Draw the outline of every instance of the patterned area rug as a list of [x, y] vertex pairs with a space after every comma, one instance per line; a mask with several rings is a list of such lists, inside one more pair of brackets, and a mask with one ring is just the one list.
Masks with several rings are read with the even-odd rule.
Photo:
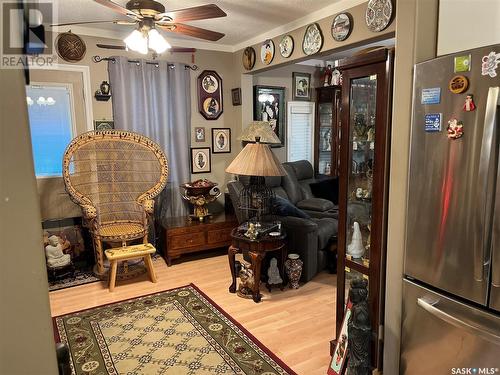
[[75, 270], [74, 275], [66, 277], [61, 279], [55, 280], [49, 280], [49, 291], [54, 291], [71, 287], [96, 282], [101, 280], [93, 274], [91, 267], [87, 270]]
[[217, 374], [282, 375], [295, 373], [284, 364], [242, 327], [217, 306], [193, 284], [175, 289], [54, 318], [57, 339], [69, 345], [72, 361], [71, 366], [75, 374], [112, 374], [143, 375], [163, 374], [182, 375]]

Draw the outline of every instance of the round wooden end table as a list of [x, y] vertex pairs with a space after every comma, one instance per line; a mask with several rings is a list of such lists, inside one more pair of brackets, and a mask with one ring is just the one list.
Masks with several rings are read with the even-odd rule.
[[[235, 255], [239, 253], [248, 252], [251, 259], [251, 267], [253, 272], [254, 280], [252, 294], [253, 301], [257, 303], [261, 300], [260, 288], [261, 268], [262, 261], [265, 257], [267, 252], [281, 251], [281, 260], [279, 267], [281, 277], [284, 281], [284, 265], [287, 257], [286, 242], [285, 243], [286, 235], [283, 230], [279, 236], [271, 236], [267, 234], [252, 240], [245, 236], [243, 231], [239, 231], [238, 228], [234, 228], [231, 233], [231, 244], [228, 250], [228, 257], [232, 278], [232, 282], [229, 288], [229, 292], [236, 293], [237, 286], [236, 279], [236, 268]], [[284, 285], [283, 283], [282, 290]]]

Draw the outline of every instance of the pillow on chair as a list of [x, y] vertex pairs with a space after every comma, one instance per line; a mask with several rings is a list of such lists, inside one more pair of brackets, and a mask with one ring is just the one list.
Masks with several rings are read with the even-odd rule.
[[292, 216], [301, 218], [310, 219], [310, 216], [306, 213], [295, 206], [288, 200], [282, 197], [276, 196], [273, 201], [273, 208], [276, 214], [280, 216]]

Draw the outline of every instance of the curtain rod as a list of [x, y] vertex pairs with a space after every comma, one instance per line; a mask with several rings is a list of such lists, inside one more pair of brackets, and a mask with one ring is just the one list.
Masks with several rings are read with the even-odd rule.
[[[92, 59], [94, 63], [98, 63], [104, 61], [115, 61], [115, 58], [111, 57], [110, 58], [106, 57], [102, 57], [98, 55], [92, 57]], [[193, 64], [194, 65], [191, 65], [185, 64], [185, 69], [190, 69], [194, 71], [198, 70], [198, 66]], [[146, 64], [152, 65], [159, 66], [158, 62], [150, 61], [146, 61]], [[138, 60], [128, 60], [129, 63], [134, 63], [138, 64], [141, 62]], [[173, 68], [176, 66], [173, 64], [168, 64], [168, 67]]]

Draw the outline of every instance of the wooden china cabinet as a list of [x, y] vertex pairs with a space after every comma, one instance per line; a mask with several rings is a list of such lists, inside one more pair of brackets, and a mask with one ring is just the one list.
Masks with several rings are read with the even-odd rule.
[[341, 124], [341, 141], [339, 198], [339, 227], [337, 293], [337, 313], [336, 332], [340, 332], [351, 280], [357, 277], [365, 278], [368, 282], [369, 296], [368, 295], [372, 333], [372, 366], [381, 369], [382, 365], [383, 338], [379, 335], [383, 332], [384, 315], [385, 265], [386, 243], [388, 180], [389, 162], [392, 67], [393, 63], [393, 50], [382, 49], [362, 55], [342, 60], [339, 65], [343, 73]]
[[328, 86], [324, 87], [316, 88], [316, 113], [314, 145], [314, 169], [316, 174], [337, 177], [339, 170], [339, 153], [340, 149], [339, 140], [339, 124], [340, 120], [339, 115], [339, 111], [341, 100], [341, 86]]

